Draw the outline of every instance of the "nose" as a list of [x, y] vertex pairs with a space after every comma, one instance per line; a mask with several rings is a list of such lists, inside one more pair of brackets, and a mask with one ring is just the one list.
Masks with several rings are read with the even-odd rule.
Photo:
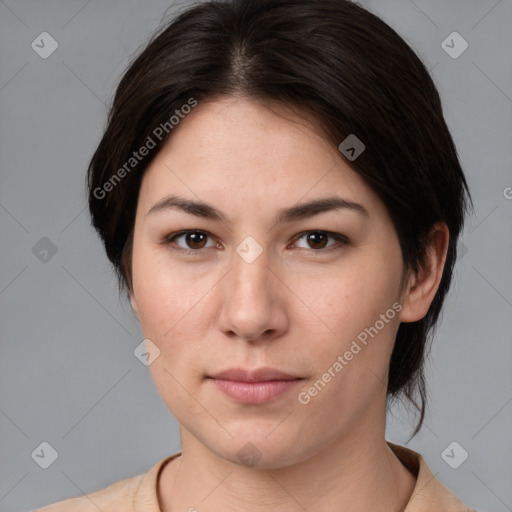
[[282, 335], [288, 327], [287, 307], [286, 302], [289, 298], [286, 294], [286, 287], [270, 266], [264, 251], [257, 259], [249, 263], [237, 254], [233, 257], [233, 266], [228, 274], [222, 282], [222, 289], [223, 303], [219, 318], [219, 328], [227, 336], [253, 342], [274, 339]]

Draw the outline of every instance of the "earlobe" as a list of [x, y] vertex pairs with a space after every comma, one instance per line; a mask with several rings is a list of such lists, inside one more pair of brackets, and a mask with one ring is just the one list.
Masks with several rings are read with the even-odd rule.
[[432, 228], [429, 239], [429, 245], [427, 249], [424, 264], [417, 273], [411, 274], [409, 282], [402, 298], [402, 302], [403, 308], [399, 319], [403, 322], [412, 322], [420, 320], [426, 315], [438, 289], [443, 273], [449, 242], [449, 231], [446, 223], [438, 223]]

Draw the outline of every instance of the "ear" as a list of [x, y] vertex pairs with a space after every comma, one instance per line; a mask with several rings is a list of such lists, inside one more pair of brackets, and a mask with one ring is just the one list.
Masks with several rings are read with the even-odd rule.
[[138, 320], [140, 321], [138, 305], [133, 292], [131, 289], [130, 294], [130, 303], [133, 311]]
[[427, 248], [424, 265], [415, 273], [411, 274], [406, 290], [402, 296], [402, 302], [403, 308], [400, 315], [401, 322], [413, 322], [421, 319], [426, 315], [438, 289], [443, 273], [447, 252], [449, 240], [449, 231], [447, 226], [444, 222], [435, 224], [430, 233], [429, 240], [429, 244]]

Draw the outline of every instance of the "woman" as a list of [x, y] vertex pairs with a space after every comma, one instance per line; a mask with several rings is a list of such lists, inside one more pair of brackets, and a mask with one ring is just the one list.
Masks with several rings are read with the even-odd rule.
[[189, 9], [158, 33], [131, 65], [118, 86], [106, 130], [88, 170], [89, 204], [93, 222], [145, 334], [145, 357], [161, 397], [180, 423], [182, 451], [157, 462], [148, 473], [124, 480], [89, 495], [66, 500], [39, 510], [165, 511], [365, 511], [448, 512], [471, 511], [433, 475], [420, 454], [385, 440], [386, 401], [406, 396], [420, 411], [419, 430], [425, 410], [424, 356], [429, 333], [436, 324], [451, 281], [458, 237], [471, 199], [454, 144], [443, 117], [439, 94], [422, 62], [393, 29], [360, 6], [345, 0], [237, 0], [205, 2]]

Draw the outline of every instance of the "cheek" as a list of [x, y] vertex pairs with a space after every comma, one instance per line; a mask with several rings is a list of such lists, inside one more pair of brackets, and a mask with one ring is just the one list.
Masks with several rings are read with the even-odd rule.
[[[358, 265], [352, 265], [349, 272], [342, 269], [320, 280], [316, 280], [313, 292], [309, 288], [308, 303], [312, 303], [318, 320], [316, 323], [317, 329], [311, 324], [311, 330], [316, 330], [322, 339], [322, 343], [315, 343], [307, 348], [317, 374], [316, 378], [329, 380], [325, 387], [338, 390], [330, 397], [334, 400], [343, 402], [351, 396], [365, 394], [365, 389], [370, 393], [381, 385], [379, 381], [386, 378], [391, 353], [397, 329], [399, 324], [397, 295], [399, 275], [396, 262], [382, 259], [373, 266], [368, 266], [365, 261]], [[306, 293], [305, 287], [300, 293]]]
[[330, 334], [329, 338], [336, 339], [345, 339], [356, 336], [359, 332], [374, 324], [398, 298], [399, 269], [397, 264], [385, 264], [381, 261], [368, 264], [360, 258], [359, 263], [350, 264], [334, 269], [323, 275], [307, 276], [300, 277], [294, 287], [298, 297], [303, 297], [304, 301], [314, 314], [320, 332]]
[[193, 310], [194, 306], [200, 299], [202, 294], [201, 285], [197, 282], [190, 283], [183, 274], [163, 265], [160, 258], [155, 258], [149, 250], [142, 251], [138, 253], [134, 252], [133, 275], [135, 294], [139, 311], [141, 325], [145, 335], [159, 339], [170, 341], [175, 334], [187, 320], [187, 315]]
[[[337, 324], [336, 335], [324, 340], [322, 344], [309, 354], [316, 373], [302, 390], [299, 402], [304, 405], [304, 412], [319, 428], [324, 428], [335, 414], [347, 421], [358, 417], [374, 403], [377, 397], [385, 395], [390, 356], [396, 331], [396, 321], [391, 318], [395, 311], [391, 310], [386, 322], [366, 312], [355, 319], [348, 316]], [[332, 426], [333, 431], [343, 427], [343, 423]]]
[[211, 287], [203, 283], [191, 285], [178, 276], [171, 277], [153, 270], [141, 277], [137, 298], [140, 322], [144, 337], [149, 339], [160, 349], [160, 357], [149, 367], [159, 388], [163, 386], [167, 393], [175, 393], [174, 388], [179, 385], [171, 377], [168, 372], [189, 388], [197, 383], [196, 374], [201, 375], [199, 362], [204, 361], [208, 353], [208, 327], [213, 306], [208, 291]]

